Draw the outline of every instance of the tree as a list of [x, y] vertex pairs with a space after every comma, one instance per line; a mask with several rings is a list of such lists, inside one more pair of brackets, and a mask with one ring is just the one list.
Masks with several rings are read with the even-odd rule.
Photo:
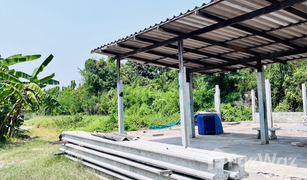
[[[33, 110], [37, 110], [40, 106], [46, 102], [46, 98], [48, 98], [49, 103], [56, 101], [51, 98], [47, 96], [42, 89], [44, 87], [49, 84], [55, 85], [60, 83], [52, 78], [55, 76], [54, 73], [50, 75], [40, 79], [36, 76], [50, 63], [53, 58], [52, 54], [37, 68], [33, 72], [31, 76], [23, 72], [12, 70], [9, 69], [9, 66], [18, 63], [37, 59], [41, 57], [40, 55], [23, 56], [20, 54], [16, 54], [18, 55], [11, 56], [5, 59], [1, 58], [0, 61], [0, 97], [3, 97], [2, 101], [9, 106], [11, 106], [5, 117], [1, 123], [0, 128], [0, 136], [4, 134], [6, 130], [8, 131], [7, 135], [10, 137], [12, 134], [15, 126], [22, 118], [24, 110], [28, 111]], [[18, 78], [23, 78], [29, 81], [22, 81]]]
[[109, 91], [111, 88], [115, 88], [117, 85], [117, 67], [116, 63], [114, 59], [109, 57], [107, 60], [103, 58], [99, 60], [91, 59], [86, 60], [85, 64], [85, 68], [84, 70], [80, 70], [81, 74], [83, 77], [84, 85], [92, 95], [97, 95], [100, 93]]
[[270, 80], [271, 85], [272, 97], [272, 102], [274, 111], [291, 111], [289, 112], [301, 111], [303, 110], [302, 105], [302, 99], [301, 84], [306, 83], [307, 79], [307, 60], [300, 60], [298, 61], [288, 62], [287, 65], [280, 64], [276, 64], [268, 65], [266, 69], [266, 78]]

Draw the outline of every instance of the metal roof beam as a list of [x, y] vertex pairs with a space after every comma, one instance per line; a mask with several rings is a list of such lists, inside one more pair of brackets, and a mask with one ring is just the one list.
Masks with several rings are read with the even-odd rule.
[[275, 58], [271, 59], [271, 60], [277, 63], [283, 64], [286, 65], [287, 63], [287, 61], [285, 61], [278, 59]]
[[[297, 26], [304, 23], [307, 23], [307, 22], [305, 19], [304, 21], [300, 21], [296, 23], [292, 23], [287, 26], [279, 26], [281, 27], [271, 29], [267, 31], [264, 32], [267, 33], [273, 32], [279, 30], [286, 29], [292, 27]], [[254, 36], [254, 34], [249, 34], [251, 35], [247, 35], [243, 37], [241, 37], [235, 38], [224, 42], [226, 43], [242, 39], [247, 38]], [[286, 41], [290, 41], [291, 43], [292, 39]], [[277, 42], [272, 42], [269, 44], [275, 43]]]
[[[119, 53], [117, 53], [107, 50], [100, 50], [100, 52], [107, 54], [111, 54], [116, 57], [117, 55], [118, 57]], [[99, 53], [98, 51], [97, 53]], [[103, 55], [104, 55], [104, 54], [103, 53]]]
[[[290, 42], [268, 34], [264, 31], [259, 31], [249, 27], [239, 24], [234, 24], [229, 26], [246, 32], [251, 33], [254, 35], [257, 35], [276, 42], [278, 43], [281, 43], [294, 48], [301, 48], [301, 46], [299, 46]], [[196, 15], [206, 18], [219, 22], [224, 22], [228, 20], [226, 20], [211, 14], [199, 11], [196, 11]]]
[[[307, 46], [302, 48], [296, 49], [292, 49], [287, 51], [275, 52], [277, 53], [264, 54], [259, 57], [261, 60], [268, 59], [274, 59], [283, 56], [295, 55], [296, 54], [307, 53]], [[245, 64], [253, 61], [257, 61], [258, 57], [251, 57], [253, 58], [249, 58], [238, 60], [235, 62], [228, 62], [211, 66], [211, 67], [200, 68], [191, 70], [191, 72], [195, 72], [204, 70], [220, 68], [224, 68], [225, 67], [234, 65], [239, 64]]]
[[[205, 38], [196, 36], [189, 39], [191, 39], [208, 43], [219, 46], [228, 48], [234, 50], [243, 52], [248, 53], [254, 55], [258, 55], [257, 53], [240, 47], [224, 43], [225, 42], [220, 42]], [[208, 57], [213, 58], [220, 59], [229, 62], [234, 61], [236, 60], [232, 59], [218, 55], [216, 55], [208, 53], [194, 49], [185, 48], [184, 50], [187, 52], [193, 53], [196, 54], [208, 56]], [[176, 34], [179, 35], [184, 33], [177, 31], [162, 27], [158, 27], [158, 30], [161, 31], [173, 34]], [[252, 67], [250, 68], [255, 68], [255, 66], [253, 65], [246, 64], [245, 66]], [[175, 45], [166, 45], [166, 47], [173, 46]], [[207, 47], [202, 47], [205, 48]], [[198, 48], [201, 49], [203, 48]]]
[[[164, 57], [164, 58], [168, 58], [178, 60], [178, 56], [177, 54], [175, 55], [176, 54], [170, 55], [172, 54], [167, 54], [151, 50], [149, 51], [144, 52], [150, 54], [151, 54]], [[198, 61], [200, 60], [195, 60], [188, 58], [184, 58], [184, 62], [192, 63], [195, 64], [203, 66], [211, 66], [212, 64], [204, 62]], [[116, 44], [117, 47], [120, 47], [130, 49], [137, 49], [136, 47], [120, 44]], [[224, 70], [229, 71], [233, 71], [233, 69], [225, 68], [223, 68]], [[147, 63], [159, 61], [157, 60], [153, 60], [146, 62]], [[177, 49], [177, 47], [178, 46], [173, 46], [176, 47], [175, 49]], [[184, 52], [186, 49], [187, 48], [184, 48]], [[159, 60], [161, 60], [160, 58]]]
[[[184, 53], [188, 52], [196, 54], [205, 56], [210, 57], [215, 56], [213, 55], [212, 54], [200, 51], [191, 49], [189, 48], [184, 48]], [[151, 40], [146, 38], [143, 38], [135, 37], [136, 40], [152, 43], [155, 44], [153, 43], [158, 43], [158, 41]], [[163, 46], [166, 47], [174, 49], [178, 49], [179, 48], [175, 45], [170, 44]], [[215, 58], [223, 60], [228, 62], [229, 61], [234, 61], [234, 60], [226, 58], [225, 59], [221, 59], [224, 57], [217, 56], [215, 57], [213, 58]]]
[[263, 32], [250, 28], [249, 27], [238, 24], [234, 24], [236, 25], [232, 25], [232, 27], [237, 28], [237, 29], [252, 33], [252, 34], [260, 36], [270, 40], [274, 41], [278, 43], [284, 44], [293, 48], [301, 48], [301, 46], [297, 45], [292, 43], [287, 40], [284, 40], [274, 36], [270, 35], [265, 32]]
[[[167, 68], [171, 67], [174, 68], [178, 69], [178, 66], [173, 65], [159, 62], [155, 61], [153, 61], [142, 58], [131, 56], [128, 58], [133, 59], [147, 63], [155, 64], [161, 66], [163, 66]], [[101, 50], [101, 52], [103, 52], [107, 54], [114, 54], [112, 55], [116, 56], [119, 54], [117, 53], [106, 50]], [[125, 45], [121, 45], [117, 44], [118, 47], [123, 47], [123, 49]]]
[[215, 30], [237, 23], [251, 19], [266, 14], [271, 13], [275, 11], [289, 7], [301, 2], [303, 2], [306, 0], [286, 0], [277, 3], [273, 3], [272, 5], [253, 11], [221, 22], [219, 22], [210, 26], [205, 27], [185, 34], [166, 40], [149, 46], [140, 48], [136, 50], [122, 54], [117, 57], [117, 59], [122, 59], [126, 57], [128, 57], [134, 54], [150, 50], [155, 48], [161, 46], [175, 42], [181, 39], [191, 38], [191, 37], [195, 36]]
[[[227, 62], [229, 62], [236, 61], [225, 57], [219, 56], [218, 56], [204, 52], [199, 51], [188, 48], [184, 48], [184, 53], [189, 52], [189, 53], [193, 53], [209, 57], [210, 58], [214, 58], [226, 61]], [[191, 63], [197, 64], [205, 66], [211, 66], [212, 64], [201, 61], [199, 61], [205, 59], [203, 58], [202, 58], [194, 60], [186, 58], [184, 58], [184, 61]], [[153, 43], [156, 43], [154, 42], [156, 41], [145, 38], [135, 37], [136, 40]], [[178, 47], [174, 45], [168, 44], [169, 45], [165, 45], [165, 47], [176, 49], [178, 49]], [[224, 69], [224, 70], [233, 72], [234, 71], [233, 69], [225, 68]], [[252, 68], [256, 68], [256, 66], [252, 65], [245, 65]], [[146, 51], [146, 53], [150, 53], [153, 51]], [[167, 56], [169, 57], [167, 58], [173, 58], [174, 60], [174, 57]], [[176, 54], [176, 58], [178, 59], [178, 57]], [[162, 56], [161, 52], [160, 55]], [[157, 53], [156, 55], [158, 55]]]
[[[237, 51], [239, 51], [254, 55], [258, 55], [257, 53], [240, 47], [238, 46], [228, 44], [224, 42], [221, 42], [206, 38], [197, 36], [196, 36], [189, 38], [191, 39], [199, 41], [208, 43], [210, 44], [219, 46], [231, 49]], [[158, 30], [161, 31], [173, 34], [180, 35], [184, 34], [184, 33], [174, 30], [162, 27], [158, 27]]]
[[[164, 58], [168, 58], [178, 60], [178, 55], [176, 54], [168, 54], [156, 51], [151, 50], [149, 51], [143, 52], [146, 53], [151, 54], [164, 57]], [[188, 58], [184, 58], [185, 63], [186, 62], [193, 63], [199, 65], [205, 66], [212, 65], [212, 64], [207, 63], [193, 60]], [[131, 49], [136, 49], [138, 48], [126, 45], [121, 44], [117, 44], [118, 47], [121, 47]], [[153, 60], [150, 62], [154, 62], [158, 60]], [[177, 49], [177, 46], [176, 47]]]
[[[151, 60], [149, 60], [142, 58], [131, 56], [130, 55], [129, 59], [133, 59], [139, 61], [145, 62], [147, 64], [152, 64], [165, 67], [166, 68], [173, 68], [179, 70], [179, 66], [178, 66], [174, 64], [168, 64], [154, 61], [153, 63]], [[210, 73], [202, 72], [201, 74], [212, 75], [214, 74]], [[229, 70], [224, 70], [224, 72], [229, 72]], [[191, 70], [187, 68], [189, 71]]]
[[178, 66], [173, 64], [172, 66], [172, 64], [168, 64], [155, 61], [152, 62], [152, 61], [142, 58], [131, 56], [130, 55], [129, 59], [135, 59], [135, 60], [144, 62], [148, 64], [148, 63], [150, 64], [154, 64], [160, 66], [162, 66], [166, 68], [173, 68], [177, 69], [179, 68]]
[[[288, 7], [284, 9], [286, 11], [302, 18], [307, 19], [307, 15], [306, 13], [292, 7]], [[266, 0], [267, 2], [274, 3], [278, 3], [278, 1], [276, 0]]]

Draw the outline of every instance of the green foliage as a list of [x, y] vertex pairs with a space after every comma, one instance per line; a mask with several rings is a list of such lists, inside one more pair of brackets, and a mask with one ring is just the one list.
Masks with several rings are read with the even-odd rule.
[[257, 82], [256, 75], [256, 71], [252, 69], [242, 69], [244, 70], [239, 70], [239, 72], [235, 74], [237, 75], [233, 77], [235, 79], [236, 83], [237, 92], [240, 94], [243, 94], [252, 90], [252, 89], [256, 90], [257, 88]]
[[[121, 78], [124, 84], [124, 96], [125, 130], [135, 130], [145, 128], [152, 125], [163, 124], [174, 122], [180, 119], [179, 114], [180, 110], [179, 103], [179, 98], [178, 71], [131, 62], [121, 63]], [[85, 63], [85, 69], [80, 70], [84, 82], [77, 87], [74, 81], [70, 85], [66, 87], [50, 89], [46, 91], [50, 96], [57, 100], [62, 104], [63, 110], [60, 114], [83, 115], [102, 115], [108, 117], [98, 123], [101, 128], [90, 128], [92, 129], [108, 132], [117, 130], [117, 114], [116, 63], [113, 58], [102, 59], [98, 60], [94, 59], [88, 59]], [[256, 90], [257, 85], [256, 74], [255, 70], [245, 69], [232, 72], [210, 76], [205, 76], [193, 75], [193, 89], [194, 111], [205, 111], [210, 109], [214, 109], [214, 101], [215, 85], [219, 85], [221, 91], [222, 111], [222, 115], [225, 121], [238, 121], [251, 120], [250, 96], [246, 98], [245, 94], [249, 94], [252, 89]], [[280, 110], [287, 111], [294, 110], [298, 111], [301, 110], [301, 97], [300, 84], [306, 81], [306, 61], [298, 61], [294, 62], [290, 62], [288, 66], [277, 64], [267, 66], [266, 71], [266, 75], [272, 84], [272, 90], [273, 106], [275, 110]], [[83, 125], [78, 122], [76, 127], [64, 125], [67, 128], [73, 129]], [[66, 119], [69, 123], [73, 120]], [[83, 119], [82, 122], [88, 122]], [[51, 115], [55, 115], [54, 111]]]
[[0, 58], [0, 67], [8, 67], [15, 64], [23, 62], [35, 60], [41, 57], [41, 55], [32, 55], [22, 56], [22, 54], [15, 54], [17, 55], [13, 55], [4, 59], [2, 58]]
[[272, 111], [277, 112], [289, 112], [289, 111], [288, 107], [286, 103], [281, 103]]
[[246, 107], [241, 104], [240, 107], [236, 107], [231, 105], [231, 103], [226, 103], [228, 104], [221, 104], [221, 107], [222, 119], [227, 122], [233, 122], [244, 121], [251, 120], [252, 118], [252, 109]]
[[130, 68], [131, 66], [133, 71], [141, 76], [152, 80], [153, 79], [154, 79], [158, 76], [160, 71], [161, 71], [162, 68], [160, 67], [152, 66], [138, 63], [134, 62], [129, 62], [128, 61]]
[[302, 97], [301, 84], [307, 82], [307, 60], [296, 61], [290, 62], [286, 65], [278, 64], [269, 65], [266, 69], [266, 76], [270, 81], [272, 89], [272, 99], [273, 109], [276, 111], [283, 111], [298, 112], [303, 110], [302, 105]]
[[49, 55], [43, 62], [39, 67], [35, 68], [31, 76], [33, 78], [37, 78], [37, 75], [41, 72], [42, 72], [45, 67], [52, 61], [53, 57], [53, 55]]
[[[9, 112], [5, 107], [0, 113], [0, 136], [4, 136], [7, 132], [7, 136], [10, 137], [14, 134], [15, 128], [22, 125], [24, 111], [30, 111], [37, 110], [43, 105], [45, 106], [51, 104], [50, 101], [53, 101], [53, 105], [60, 105], [55, 103], [56, 101], [55, 99], [49, 98], [50, 102], [45, 103], [47, 99], [45, 98], [48, 97], [45, 93], [41, 88], [46, 86], [48, 84], [59, 84], [59, 82], [52, 79], [55, 75], [54, 74], [38, 80], [37, 76], [49, 63], [53, 58], [52, 54], [43, 62], [41, 66], [40, 66], [34, 70], [32, 76], [20, 71], [10, 70], [9, 66], [22, 62], [34, 60], [38, 59], [41, 55], [36, 55], [22, 56], [21, 54], [17, 54], [9, 57], [5, 59], [1, 58], [0, 61], [0, 93], [1, 101], [0, 99], [1, 106], [10, 107]], [[20, 78], [28, 79], [28, 81], [21, 81]]]
[[33, 126], [36, 128], [46, 128], [53, 129], [60, 133], [63, 131], [72, 131], [76, 130], [92, 132], [94, 131], [105, 132], [109, 132], [116, 131], [117, 129], [117, 121], [115, 117], [111, 115], [112, 116], [86, 116], [79, 114], [75, 114], [77, 115], [69, 116], [37, 116], [32, 118], [31, 121], [27, 121], [27, 125]]
[[91, 59], [86, 60], [85, 65], [85, 69], [80, 71], [84, 79], [84, 84], [91, 95], [98, 95], [98, 92], [99, 93], [110, 90], [111, 88], [115, 88], [117, 85], [116, 77], [117, 75], [117, 67], [116, 63], [113, 58], [109, 58], [106, 60], [103, 58], [99, 60]]
[[[194, 91], [193, 92], [194, 109], [196, 112], [199, 111], [207, 109], [212, 109], [214, 106], [214, 96], [215, 90], [214, 88], [210, 88], [202, 79], [198, 79], [195, 81], [197, 86], [196, 86]], [[201, 84], [202, 83], [204, 84]]]
[[[159, 124], [148, 120], [146, 118], [150, 119], [152, 115], [159, 117], [172, 117], [168, 121], [158, 123], [163, 124], [178, 121], [177, 115], [180, 111], [179, 100], [178, 71], [172, 70], [145, 65], [138, 64], [133, 62], [128, 62], [121, 65], [121, 77], [124, 83], [124, 100], [125, 122], [127, 122], [124, 129], [133, 130]], [[46, 92], [61, 103], [64, 110], [62, 114], [77, 114], [94, 115], [98, 114], [110, 116], [108, 122], [107, 126], [111, 129], [117, 128], [117, 101], [116, 78], [116, 62], [111, 58], [105, 59], [103, 58], [99, 60], [89, 59], [85, 62], [85, 70], [80, 70], [85, 82], [76, 89], [74, 85], [66, 87], [62, 87], [62, 91], [59, 89], [51, 89]], [[211, 76], [203, 76], [193, 75], [194, 91], [193, 90], [194, 107], [195, 112], [202, 111], [214, 108], [214, 101], [215, 85], [218, 84], [221, 88], [222, 102], [229, 103], [240, 100], [240, 96], [239, 87], [241, 87], [241, 91], [247, 90], [243, 88], [245, 81], [256, 77], [253, 71], [242, 71]], [[153, 118], [157, 121], [164, 118]], [[249, 76], [245, 80], [245, 75]], [[253, 87], [254, 83], [249, 86]]]
[[60, 93], [60, 94], [57, 98], [59, 102], [62, 106], [64, 110], [62, 113], [65, 114], [76, 114], [80, 112], [81, 112], [82, 108], [82, 101], [80, 101], [80, 99], [79, 92], [76, 92], [64, 91]]

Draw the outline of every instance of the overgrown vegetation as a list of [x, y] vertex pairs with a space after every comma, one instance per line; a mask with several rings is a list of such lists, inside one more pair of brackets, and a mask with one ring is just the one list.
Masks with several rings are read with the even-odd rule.
[[[95, 131], [102, 132], [108, 132], [117, 131], [118, 126], [117, 117], [111, 116], [113, 115], [107, 116], [97, 116], [99, 115], [92, 116], [77, 114], [78, 115], [54, 116], [34, 116], [31, 120], [27, 122], [27, 125], [32, 126], [36, 128], [44, 128], [51, 129], [55, 131], [59, 134], [63, 131], [84, 131], [91, 132]], [[150, 114], [142, 116], [136, 115], [125, 115], [125, 131], [131, 131], [138, 130], [142, 128], [158, 124], [162, 124], [173, 122], [173, 119], [179, 119], [180, 115], [176, 114], [170, 117], [154, 114]]]
[[[179, 112], [178, 71], [131, 62], [127, 62], [121, 66], [121, 77], [124, 83], [124, 102], [126, 130], [133, 130], [143, 128], [150, 126], [152, 122], [157, 122], [154, 124], [176, 122], [179, 118]], [[67, 87], [49, 89], [47, 92], [61, 103], [65, 110], [64, 114], [105, 115], [114, 117], [115, 121], [117, 120], [116, 69], [116, 63], [112, 58], [102, 59], [96, 60], [91, 58], [85, 62], [85, 69], [80, 71], [84, 78], [84, 82], [77, 87], [73, 81], [71, 85]], [[219, 85], [221, 90], [222, 112], [223, 121], [238, 121], [251, 120], [251, 102], [250, 91], [253, 89], [257, 91], [256, 71], [249, 68], [235, 72], [230, 72], [222, 74], [216, 74], [212, 76], [205, 76], [193, 75], [193, 88], [194, 108], [195, 112], [214, 109], [214, 101], [215, 85]], [[266, 79], [269, 79], [272, 85], [272, 91], [273, 109], [276, 111], [302, 111], [301, 84], [306, 82], [307, 77], [306, 60], [289, 62], [287, 65], [279, 64], [275, 64], [266, 66]], [[161, 121], [158, 119], [165, 119]]]
[[25, 111], [35, 111], [39, 109], [45, 111], [49, 108], [57, 109], [55, 107], [59, 106], [58, 102], [41, 89], [47, 85], [57, 85], [60, 83], [52, 78], [56, 75], [54, 73], [50, 75], [43, 78], [38, 79], [38, 74], [42, 72], [45, 67], [53, 60], [53, 54], [46, 58], [40, 66], [34, 69], [32, 74], [30, 75], [23, 72], [10, 69], [10, 66], [19, 63], [35, 60], [41, 57], [40, 55], [36, 55], [22, 56], [21, 54], [17, 54], [9, 57], [5, 59], [0, 58], [0, 103], [0, 140], [3, 141], [8, 137], [12, 137], [16, 128], [22, 124]]
[[[39, 115], [47, 115], [50, 117], [42, 117], [35, 126], [40, 127], [61, 127], [60, 130], [80, 130], [91, 131], [95, 130], [108, 132], [117, 130], [117, 102], [116, 79], [116, 61], [112, 58], [88, 59], [85, 63], [85, 68], [79, 70], [83, 78], [83, 82], [77, 85], [73, 79], [68, 87], [55, 87], [50, 89], [44, 90], [45, 98], [37, 98], [38, 106], [31, 102], [30, 94], [27, 94], [27, 102], [33, 111]], [[152, 125], [164, 124], [178, 121], [180, 119], [178, 74], [177, 70], [173, 70], [130, 62], [127, 62], [121, 65], [121, 78], [124, 84], [125, 131], [136, 130], [148, 127]], [[257, 90], [256, 71], [251, 69], [244, 69], [236, 72], [231, 72], [209, 76], [205, 76], [193, 75], [193, 90], [194, 108], [195, 112], [214, 109], [214, 101], [215, 85], [219, 85], [221, 90], [222, 116], [224, 121], [239, 121], [252, 120], [251, 111], [250, 92], [252, 89]], [[272, 85], [272, 95], [273, 109], [276, 111], [302, 111], [301, 84], [306, 82], [307, 60], [289, 62], [287, 65], [280, 64], [268, 65], [265, 70], [266, 79], [269, 79]], [[2, 94], [0, 120], [7, 130], [11, 127], [10, 123], [3, 123], [6, 115], [18, 99], [14, 96], [3, 93], [10, 89], [6, 85], [8, 77], [14, 76], [20, 82], [18, 73], [12, 74], [17, 71], [6, 69], [2, 71], [10, 75], [1, 76], [2, 85], [0, 87]], [[35, 84], [41, 88], [44, 84], [34, 75], [28, 75], [28, 84]], [[88, 123], [89, 127], [81, 129], [82, 123]], [[18, 122], [22, 123], [22, 116]], [[13, 77], [12, 83], [16, 82]], [[27, 110], [22, 107], [22, 111]], [[61, 110], [58, 108], [60, 103]], [[49, 63], [45, 63], [44, 67]], [[16, 110], [13, 111], [18, 114]]]
[[7, 180], [12, 179], [17, 180], [32, 179], [30, 180], [51, 179], [67, 179], [82, 180], [86, 179], [91, 180], [96, 180], [100, 179], [92, 172], [81, 164], [74, 162], [63, 156], [53, 156], [54, 153], [61, 152], [58, 150], [61, 145], [51, 145], [51, 142], [57, 141], [59, 133], [51, 129], [50, 130], [42, 127], [30, 129], [29, 131], [18, 131], [23, 135], [18, 137], [18, 139], [14, 138], [10, 138], [6, 143], [0, 143], [0, 176], [2, 180]]

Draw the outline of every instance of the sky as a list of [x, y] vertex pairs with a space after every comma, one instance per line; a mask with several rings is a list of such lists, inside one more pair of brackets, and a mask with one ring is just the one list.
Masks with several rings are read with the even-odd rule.
[[39, 60], [21, 63], [13, 66], [11, 68], [31, 74], [33, 70], [41, 64], [50, 54], [54, 54], [54, 59], [44, 70], [39, 76], [40, 79], [55, 72], [55, 79], [60, 81], [60, 86], [65, 86], [70, 85], [71, 80], [75, 80], [77, 84], [82, 83], [82, 77], [79, 72], [79, 69], [83, 69], [85, 61], [90, 58], [101, 59], [103, 56], [96, 54], [91, 54], [90, 51], [98, 47], [129, 35], [179, 14], [195, 7], [209, 2], [209, 0], [156, 0], [152, 1], [146, 0], [113, 0], [109, 1], [101, 0], [32, 0], [0, 0], [0, 54], [3, 59], [15, 54], [31, 55], [32, 54], [41, 54], [42, 56]]

